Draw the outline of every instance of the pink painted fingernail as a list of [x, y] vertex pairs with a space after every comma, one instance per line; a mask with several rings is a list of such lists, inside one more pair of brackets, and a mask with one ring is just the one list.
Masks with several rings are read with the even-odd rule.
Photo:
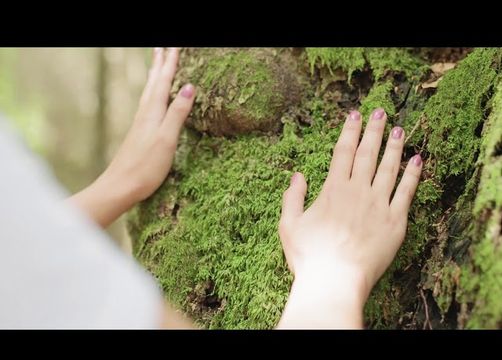
[[391, 135], [393, 139], [400, 139], [402, 139], [401, 138], [403, 134], [403, 129], [400, 127], [396, 127], [392, 130]]
[[385, 114], [385, 110], [381, 108], [377, 108], [373, 113], [372, 119], [378, 120], [383, 119], [383, 118]]
[[163, 48], [159, 47], [155, 47], [157, 48], [154, 48], [154, 51], [156, 55], [158, 55], [162, 52]]
[[416, 166], [420, 166], [422, 163], [422, 159], [420, 155], [421, 154], [416, 154], [412, 159], [413, 164]]
[[184, 86], [181, 91], [181, 95], [186, 98], [190, 98], [193, 96], [194, 92], [194, 87], [192, 84], [188, 84]]
[[359, 112], [357, 111], [351, 111], [349, 115], [349, 118], [354, 121], [359, 121], [361, 118], [361, 116]]

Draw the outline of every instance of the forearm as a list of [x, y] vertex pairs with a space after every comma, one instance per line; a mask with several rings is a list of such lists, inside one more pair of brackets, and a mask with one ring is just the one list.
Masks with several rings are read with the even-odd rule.
[[164, 311], [160, 327], [163, 329], [181, 329], [186, 330], [199, 329], [193, 322], [193, 321], [184, 314], [178, 311], [170, 304], [166, 302], [164, 306]]
[[[312, 270], [297, 276], [294, 281], [291, 290], [290, 295], [281, 319], [277, 327], [279, 329], [363, 329], [363, 309], [366, 297], [364, 286], [357, 285], [361, 281], [352, 277], [350, 273], [343, 273], [335, 274], [323, 271], [316, 271]], [[320, 277], [320, 272], [327, 275]]]
[[104, 228], [111, 224], [124, 213], [134, 206], [136, 202], [131, 190], [124, 186], [124, 181], [113, 181], [112, 177], [101, 176], [89, 186], [71, 197], [67, 201], [80, 209], [99, 225]]

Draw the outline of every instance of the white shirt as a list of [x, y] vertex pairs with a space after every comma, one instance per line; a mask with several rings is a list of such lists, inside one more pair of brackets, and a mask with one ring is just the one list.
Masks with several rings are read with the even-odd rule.
[[29, 152], [19, 139], [10, 133], [5, 120], [0, 113], [0, 328], [153, 328], [159, 326], [163, 304], [160, 291], [152, 278], [132, 259], [122, 252], [104, 232], [81, 213], [63, 202], [68, 195], [58, 184], [46, 166], [41, 160]]

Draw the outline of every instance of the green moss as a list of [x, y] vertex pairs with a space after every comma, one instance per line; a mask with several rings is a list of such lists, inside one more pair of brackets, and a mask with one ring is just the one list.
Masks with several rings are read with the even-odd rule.
[[[444, 216], [441, 211], [428, 219], [429, 223], [438, 226], [438, 242], [433, 245], [432, 252], [433, 256], [428, 260], [427, 275], [430, 280], [425, 286], [431, 289], [442, 316], [446, 315], [454, 301], [466, 304], [472, 301], [472, 296], [479, 297], [474, 290], [480, 283], [479, 276], [467, 270], [472, 265], [463, 265], [461, 270], [456, 262], [462, 262], [465, 256], [462, 250], [466, 243], [483, 237], [483, 231], [479, 232], [474, 225], [482, 222], [479, 217], [475, 217], [472, 211], [478, 180], [476, 168], [480, 163], [485, 146], [481, 146], [480, 127], [486, 119], [486, 113], [489, 109], [494, 86], [497, 82], [497, 76], [502, 52], [498, 49], [477, 49], [458, 65], [455, 70], [448, 72], [440, 83], [437, 92], [426, 104], [421, 128], [427, 141], [426, 148], [430, 155], [427, 165], [432, 173], [431, 181], [439, 186], [437, 194], [433, 190], [431, 201], [435, 196], [440, 202], [440, 196], [445, 192], [457, 191], [465, 186], [463, 192]], [[487, 185], [480, 185], [476, 203], [483, 197], [483, 189], [487, 189], [488, 197], [497, 193]], [[459, 316], [459, 326], [462, 327], [467, 316], [463, 307], [464, 314]], [[463, 183], [452, 184], [448, 178], [464, 179]], [[469, 254], [477, 261], [478, 255], [473, 255], [476, 251], [474, 246]], [[420, 202], [420, 193], [415, 200]]]
[[[444, 210], [441, 203], [443, 193], [449, 184], [443, 182], [446, 175], [459, 174], [452, 171], [452, 166], [461, 165], [463, 173], [472, 174], [475, 168], [476, 154], [480, 147], [480, 141], [475, 128], [486, 119], [484, 113], [498, 69], [492, 67], [499, 57], [500, 51], [479, 49], [459, 64], [456, 70], [447, 74], [436, 94], [425, 105], [425, 120], [422, 120], [423, 114], [416, 110], [424, 106], [419, 100], [411, 106], [413, 116], [404, 119], [405, 130], [410, 133], [412, 127], [418, 129], [408, 141], [408, 146], [418, 146], [422, 148], [425, 134], [434, 138], [425, 139], [427, 148], [436, 157], [426, 162], [424, 173], [429, 174], [428, 178], [420, 183], [410, 212], [406, 239], [386, 275], [409, 266], [420, 257], [426, 245], [438, 238], [442, 239], [441, 230], [432, 224], [441, 224]], [[431, 263], [439, 280], [434, 296], [443, 316], [448, 309], [454, 297], [454, 289], [458, 286], [457, 266], [452, 263], [444, 263], [444, 259], [440, 255], [435, 263]], [[389, 303], [393, 297], [392, 289], [399, 288], [399, 285], [388, 285], [389, 279], [384, 276], [381, 288], [377, 287], [369, 301], [367, 314], [370, 320], [377, 319], [373, 326], [383, 326], [393, 322], [388, 314], [396, 314], [396, 308], [389, 308]], [[393, 107], [390, 94], [392, 90], [390, 82], [373, 88], [362, 103], [361, 110], [366, 116], [374, 107], [387, 105], [391, 114]], [[469, 223], [472, 218], [469, 213], [465, 214], [464, 208], [470, 209], [465, 202], [459, 201], [452, 216], [457, 222], [448, 224], [448, 232], [451, 239], [444, 239], [436, 245], [441, 246], [447, 245], [443, 241], [450, 243], [462, 243], [463, 235], [458, 233], [458, 222]], [[490, 176], [495, 181], [485, 187], [487, 196], [492, 196], [498, 192], [493, 190], [500, 182], [500, 173]], [[449, 147], [467, 154], [463, 160], [448, 150]], [[470, 193], [476, 181], [467, 181], [465, 194]], [[463, 86], [464, 82], [473, 82], [476, 77], [480, 79], [478, 86]], [[430, 114], [444, 113], [444, 116], [431, 119]], [[453, 138], [447, 137], [448, 141], [443, 140], [444, 133], [452, 134]], [[462, 147], [467, 141], [467, 151]], [[384, 293], [377, 289], [387, 289]], [[404, 304], [401, 298], [398, 304]], [[397, 314], [401, 311], [398, 305]]]
[[502, 139], [502, 85], [499, 84], [494, 103], [494, 107], [489, 120], [483, 130], [484, 137], [481, 150], [479, 164], [482, 168], [481, 177], [475, 202], [473, 212], [476, 222], [469, 230], [473, 243], [470, 250], [472, 260], [463, 266], [461, 281], [460, 301], [465, 304], [470, 304], [472, 308], [468, 315], [467, 328], [496, 328], [502, 325], [502, 308], [499, 303], [502, 296], [502, 264], [500, 260], [502, 256], [502, 224], [502, 158], [499, 153]]
[[[500, 230], [500, 222], [498, 225], [494, 220], [487, 224], [485, 235], [473, 250], [475, 252], [473, 264], [473, 268], [469, 268], [470, 271], [463, 272], [461, 278], [462, 291], [460, 297], [461, 301], [472, 304], [473, 308], [469, 315], [469, 319], [466, 325], [467, 328], [499, 328], [502, 321], [502, 308], [500, 305], [500, 300], [502, 296], [502, 263], [500, 259], [502, 252], [499, 245], [494, 242], [496, 232]], [[494, 216], [499, 222], [501, 218], [501, 214], [499, 210]]]
[[321, 67], [327, 67], [331, 72], [340, 69], [347, 73], [349, 84], [354, 71], [359, 70], [363, 70], [367, 62], [373, 73], [375, 80], [379, 80], [385, 77], [389, 73], [403, 73], [409, 80], [416, 80], [425, 73], [427, 67], [420, 58], [413, 56], [408, 50], [401, 48], [306, 48], [307, 59], [312, 72], [316, 66]]
[[479, 216], [484, 209], [488, 206], [495, 208], [502, 208], [502, 188], [501, 184], [502, 164], [500, 157], [500, 153], [502, 150], [502, 86], [499, 86], [495, 98], [495, 107], [492, 112], [492, 120], [487, 123], [483, 130], [483, 136], [482, 149], [480, 155], [480, 159], [482, 159], [483, 169], [481, 183], [475, 203], [474, 213]]
[[[294, 170], [301, 170], [310, 181], [311, 189], [308, 198], [313, 198], [319, 190], [328, 168], [333, 144], [340, 130], [323, 127], [314, 133], [304, 133], [302, 138], [295, 135], [295, 126], [281, 138], [268, 138], [245, 136], [232, 140], [203, 137], [175, 170], [184, 178], [178, 185], [178, 196], [186, 200], [185, 205], [178, 212], [177, 226], [171, 232], [162, 232], [146, 258], [155, 260], [155, 266], [149, 266], [159, 279], [169, 299], [188, 311], [187, 292], [176, 293], [179, 288], [186, 289], [210, 279], [214, 281], [217, 296], [225, 301], [225, 309], [202, 324], [211, 328], [270, 328], [277, 322], [287, 297], [291, 279], [284, 260], [277, 232], [282, 193], [287, 188], [290, 176]], [[148, 209], [157, 208], [166, 198], [166, 193], [161, 191], [143, 205]], [[144, 242], [159, 232], [158, 225], [151, 225], [145, 229], [139, 241]], [[196, 262], [186, 261], [187, 255]], [[136, 253], [142, 258], [146, 254]]]
[[361, 105], [359, 109], [363, 117], [367, 121], [371, 113], [374, 109], [379, 107], [383, 108], [386, 112], [389, 118], [395, 115], [396, 113], [395, 107], [391, 97], [391, 93], [393, 89], [393, 84], [389, 81], [384, 83], [378, 84], [371, 88], [371, 89], [367, 96], [361, 101]]
[[357, 70], [362, 70], [364, 67], [366, 62], [364, 56], [364, 48], [307, 48], [306, 51], [307, 60], [310, 66], [312, 73], [315, 66], [323, 67], [325, 66], [332, 72], [338, 69], [341, 69], [348, 74], [349, 84], [353, 72]]
[[436, 163], [436, 174], [440, 180], [449, 175], [458, 175], [466, 172], [474, 163], [480, 143], [480, 138], [476, 133], [478, 127], [485, 117], [486, 104], [491, 95], [493, 85], [500, 63], [502, 50], [495, 49], [478, 49], [461, 62], [456, 69], [445, 74], [444, 78], [439, 84], [437, 93], [427, 103], [425, 113], [430, 133], [428, 145], [428, 150]]
[[221, 105], [230, 111], [239, 111], [257, 121], [265, 119], [272, 113], [277, 105], [281, 103], [282, 99], [282, 94], [274, 90], [276, 86], [273, 76], [269, 66], [255, 57], [251, 52], [233, 52], [218, 56], [209, 59], [207, 65], [201, 68], [199, 73], [194, 75], [196, 80], [200, 76], [199, 84], [205, 92], [220, 91], [225, 91], [225, 102]]
[[370, 48], [365, 51], [366, 57], [376, 80], [383, 78], [388, 72], [399, 72], [404, 74], [410, 80], [416, 80], [426, 72], [427, 66], [418, 58], [410, 54], [410, 52], [402, 48]]
[[374, 329], [380, 329], [388, 327], [388, 324], [394, 322], [401, 312], [401, 308], [398, 297], [396, 295], [393, 291], [392, 276], [392, 271], [387, 271], [374, 288], [365, 306], [364, 314], [366, 325]]
[[442, 266], [438, 273], [436, 273], [436, 279], [437, 283], [434, 289], [434, 297], [443, 318], [447, 313], [450, 308], [453, 301], [455, 297], [455, 291], [459, 284], [461, 273], [460, 267], [453, 262], [448, 262]]
[[[282, 194], [289, 184], [289, 178], [294, 171], [303, 171], [309, 185], [306, 206], [310, 205], [320, 191], [329, 167], [333, 147], [340, 133], [341, 123], [327, 119], [334, 112], [333, 104], [324, 102], [320, 96], [303, 102], [303, 109], [310, 120], [310, 125], [299, 124], [294, 115], [282, 115], [283, 131], [275, 136], [242, 135], [231, 139], [197, 135], [183, 137], [175, 166], [175, 175], [157, 193], [131, 214], [131, 228], [136, 240], [135, 253], [158, 278], [169, 299], [186, 311], [192, 312], [194, 289], [210, 280], [215, 284], [214, 293], [221, 301], [221, 306], [204, 314], [192, 314], [203, 326], [211, 328], [272, 328], [277, 322], [286, 300], [291, 282], [277, 234]], [[420, 184], [409, 215], [407, 236], [393, 263], [374, 289], [365, 309], [366, 322], [373, 328], [396, 327], [400, 318], [421, 299], [415, 289], [423, 285], [420, 275], [432, 278], [435, 273], [442, 275], [434, 296], [443, 315], [447, 312], [456, 291], [463, 304], [472, 304], [479, 298], [481, 302], [475, 305], [470, 326], [493, 324], [488, 321], [489, 314], [500, 319], [495, 306], [499, 293], [488, 291], [502, 277], [496, 259], [499, 251], [492, 238], [500, 205], [500, 157], [493, 154], [499, 151], [500, 123], [492, 121], [485, 127], [483, 145], [478, 137], [479, 126], [484, 120], [498, 69], [499, 49], [477, 49], [444, 77], [435, 95], [429, 99], [413, 88], [403, 109], [397, 114], [394, 96], [394, 85], [387, 77], [388, 71], [398, 71], [411, 78], [421, 71], [418, 62], [416, 73], [410, 61], [394, 52], [388, 61], [378, 61], [375, 53], [386, 49], [373, 49], [374, 55], [366, 55], [376, 77], [381, 77], [362, 101], [360, 109], [366, 119], [374, 107], [384, 107], [392, 122], [399, 122], [409, 134], [415, 129], [406, 145], [409, 151], [420, 151], [425, 158], [424, 179]], [[483, 168], [475, 213], [478, 219], [489, 213], [489, 222], [474, 231], [473, 263], [465, 265], [459, 290], [458, 266], [442, 252], [466, 234], [443, 219], [451, 213], [463, 223], [469, 223], [471, 200], [466, 194], [476, 190], [476, 156], [481, 146], [481, 155]], [[236, 52], [208, 63], [212, 71], [201, 80], [205, 88], [219, 91], [219, 83], [246, 82], [230, 68], [245, 72], [259, 64]], [[311, 66], [339, 66], [350, 74], [364, 66], [356, 49], [306, 49]], [[453, 174], [463, 174], [467, 183], [457, 184], [461, 190], [465, 185], [464, 196], [453, 200], [454, 205], [444, 203], [443, 194], [453, 186], [446, 179]], [[432, 265], [419, 273], [423, 254], [428, 245], [437, 255]], [[176, 213], [173, 209], [174, 203], [180, 208]]]
[[427, 125], [423, 111], [427, 101], [425, 97], [416, 91], [419, 89], [415, 88], [411, 89], [405, 104], [404, 108], [400, 109], [399, 114], [399, 122], [405, 131], [407, 140], [406, 145], [410, 145], [412, 144], [416, 146], [422, 144], [426, 134], [427, 129]]

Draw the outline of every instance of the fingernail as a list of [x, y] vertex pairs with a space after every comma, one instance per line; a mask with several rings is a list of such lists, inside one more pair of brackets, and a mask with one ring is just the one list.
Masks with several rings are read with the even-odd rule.
[[372, 118], [376, 120], [379, 120], [383, 118], [385, 114], [385, 113], [384, 109], [381, 108], [374, 110]]
[[194, 86], [191, 84], [186, 84], [181, 91], [181, 95], [186, 98], [190, 98], [193, 96], [194, 92]]
[[297, 172], [295, 172], [291, 178], [290, 184], [293, 185], [297, 182], [299, 177], [299, 173]]
[[413, 164], [417, 166], [420, 166], [422, 163], [422, 159], [420, 155], [421, 154], [416, 154], [412, 159]]
[[156, 55], [162, 54], [161, 53], [163, 49], [164, 48], [159, 47], [155, 47], [157, 48], [154, 48], [154, 51]]
[[361, 117], [360, 113], [357, 111], [351, 111], [349, 115], [349, 117], [350, 119], [355, 121], [359, 121]]
[[392, 130], [391, 134], [393, 139], [401, 139], [401, 138], [403, 134], [403, 129], [400, 127], [396, 127]]

